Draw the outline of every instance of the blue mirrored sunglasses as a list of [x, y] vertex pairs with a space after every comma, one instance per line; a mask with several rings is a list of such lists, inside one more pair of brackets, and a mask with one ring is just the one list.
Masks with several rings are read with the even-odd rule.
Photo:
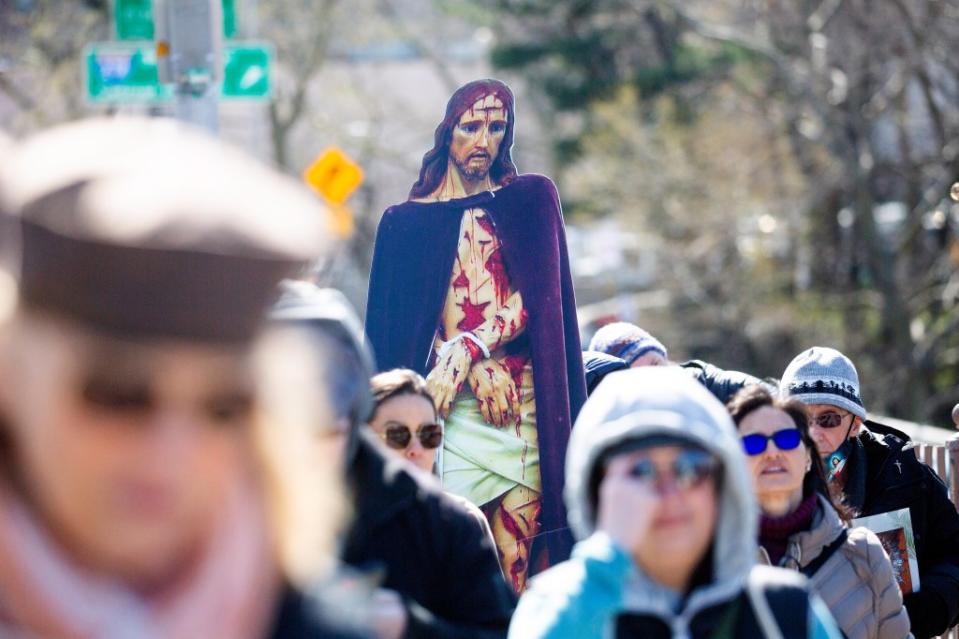
[[788, 428], [777, 431], [771, 435], [765, 435], [757, 433], [747, 435], [742, 437], [743, 446], [746, 453], [751, 456], [762, 454], [767, 449], [768, 441], [772, 440], [780, 451], [789, 451], [797, 448], [801, 441], [801, 434], [798, 428]]
[[668, 470], [661, 469], [652, 460], [647, 458], [638, 460], [630, 470], [630, 475], [640, 480], [659, 486], [670, 476], [678, 489], [687, 490], [700, 486], [708, 479], [715, 479], [719, 473], [720, 463], [715, 457], [703, 451], [693, 450], [685, 450], [676, 457]]

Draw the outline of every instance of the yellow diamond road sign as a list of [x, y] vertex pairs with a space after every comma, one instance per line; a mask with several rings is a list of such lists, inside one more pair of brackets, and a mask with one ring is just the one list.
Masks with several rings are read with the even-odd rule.
[[335, 147], [331, 147], [322, 153], [303, 173], [303, 180], [332, 204], [342, 204], [357, 187], [362, 183], [364, 175], [360, 166], [353, 161], [341, 150]]

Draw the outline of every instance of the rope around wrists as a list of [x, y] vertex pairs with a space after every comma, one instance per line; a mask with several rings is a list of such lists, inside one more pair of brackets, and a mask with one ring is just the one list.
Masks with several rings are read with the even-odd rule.
[[490, 352], [488, 347], [474, 334], [470, 332], [462, 332], [452, 339], [444, 343], [440, 348], [437, 354], [439, 359], [442, 359], [455, 344], [462, 341], [467, 348], [473, 362], [477, 361], [481, 356], [487, 360], [490, 356]]

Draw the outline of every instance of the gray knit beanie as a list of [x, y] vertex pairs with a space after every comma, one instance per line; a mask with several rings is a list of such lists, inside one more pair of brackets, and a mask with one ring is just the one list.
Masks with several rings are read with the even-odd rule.
[[846, 410], [862, 419], [866, 419], [866, 412], [860, 394], [860, 386], [857, 371], [851, 360], [837, 350], [826, 347], [813, 347], [797, 355], [788, 366], [783, 374], [781, 382], [781, 391], [784, 397], [793, 397], [808, 405], [815, 404], [829, 404]]

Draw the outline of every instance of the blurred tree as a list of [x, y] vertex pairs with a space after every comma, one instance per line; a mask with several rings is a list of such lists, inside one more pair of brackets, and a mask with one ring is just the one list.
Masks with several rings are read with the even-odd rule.
[[278, 63], [282, 66], [269, 107], [269, 114], [274, 160], [283, 169], [290, 169], [289, 152], [290, 136], [294, 127], [306, 111], [310, 87], [329, 57], [338, 23], [337, 18], [344, 19], [336, 13], [340, 0], [260, 0], [259, 23], [262, 36], [276, 45]]
[[109, 34], [108, 3], [76, 0], [21, 0], [17, 2], [0, 2], [0, 92], [6, 97], [14, 113], [4, 125], [15, 131], [24, 131], [78, 116], [85, 111], [82, 67], [79, 62], [83, 48], [92, 41], [105, 39]]
[[945, 421], [959, 395], [959, 302], [957, 212], [945, 197], [959, 173], [959, 61], [952, 51], [959, 35], [959, 5], [953, 0], [561, 0], [488, 0], [488, 5], [511, 16], [502, 23], [492, 61], [502, 68], [519, 71], [551, 102], [555, 149], [565, 168], [559, 182], [573, 214], [620, 214], [659, 237], [668, 256], [664, 283], [675, 294], [670, 325], [690, 353], [719, 354], [724, 365], [751, 367], [763, 374], [778, 374], [798, 348], [815, 342], [834, 343], [859, 362], [871, 407], [909, 417]]

